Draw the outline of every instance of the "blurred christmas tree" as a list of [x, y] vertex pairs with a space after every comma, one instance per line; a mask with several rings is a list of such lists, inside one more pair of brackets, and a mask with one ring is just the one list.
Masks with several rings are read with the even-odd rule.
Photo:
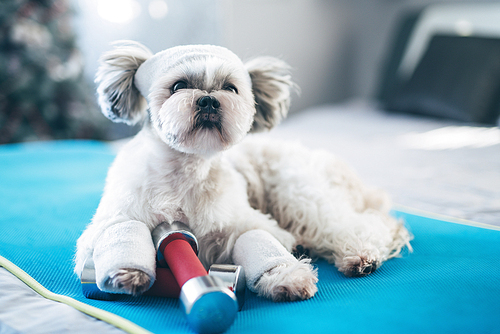
[[79, 138], [101, 139], [104, 131], [104, 119], [97, 110], [93, 91], [83, 78], [83, 58], [77, 48], [74, 34], [71, 25], [72, 14], [68, 0], [0, 0], [0, 143], [8, 143], [32, 140]]

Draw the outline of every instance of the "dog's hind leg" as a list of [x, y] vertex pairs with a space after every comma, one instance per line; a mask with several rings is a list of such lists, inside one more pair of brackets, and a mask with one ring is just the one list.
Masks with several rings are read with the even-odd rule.
[[249, 186], [249, 197], [253, 206], [265, 213], [269, 213], [278, 222], [280, 227], [291, 233], [296, 239], [296, 249], [302, 247], [308, 250], [311, 257], [322, 257], [333, 263], [344, 273], [349, 276], [363, 276], [372, 272], [386, 260], [399, 254], [404, 245], [409, 246], [410, 235], [404, 226], [389, 215], [390, 201], [384, 192], [367, 188], [347, 164], [328, 152], [321, 150], [311, 151], [300, 145], [285, 143], [253, 142], [245, 147], [248, 165], [237, 164], [239, 170], [247, 179]]
[[347, 276], [365, 276], [373, 272], [387, 260], [400, 254], [402, 248], [406, 246], [411, 249], [410, 243], [411, 236], [402, 223], [387, 215], [373, 210], [367, 210], [361, 213], [354, 212], [341, 218], [347, 221], [331, 222], [332, 226], [338, 224], [338, 228], [326, 228], [321, 239], [322, 241], [315, 246], [313, 246], [311, 251], [314, 255], [322, 257], [335, 264], [338, 269]]
[[291, 200], [274, 213], [281, 226], [293, 234], [297, 241], [296, 246], [301, 246], [308, 250], [309, 255], [314, 258], [324, 258], [333, 263], [347, 276], [364, 276], [371, 273], [381, 266], [384, 261], [398, 255], [404, 246], [410, 247], [409, 243], [411, 236], [402, 223], [398, 221], [386, 213], [370, 208], [360, 212], [353, 209], [349, 202], [342, 195], [335, 191], [323, 191], [319, 188], [315, 191], [303, 191], [300, 201]]
[[368, 189], [348, 166], [330, 154], [324, 151], [308, 151], [299, 149], [289, 150], [286, 155], [281, 155], [272, 168], [262, 174], [266, 187], [267, 211], [278, 221], [280, 226], [294, 235], [299, 245], [309, 250], [309, 256], [326, 258], [329, 262], [334, 263], [346, 276], [363, 276], [371, 273], [389, 258], [397, 256], [405, 245], [409, 246], [410, 235], [404, 226], [388, 214], [390, 203], [387, 195], [381, 191]]

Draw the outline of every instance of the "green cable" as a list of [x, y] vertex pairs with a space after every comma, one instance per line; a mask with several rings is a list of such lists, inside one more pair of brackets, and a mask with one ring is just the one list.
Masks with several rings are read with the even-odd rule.
[[79, 311], [108, 323], [129, 333], [148, 334], [152, 333], [128, 320], [114, 314], [89, 305], [78, 301], [72, 298], [66, 296], [53, 293], [44, 287], [20, 268], [5, 258], [0, 255], [0, 266], [3, 267], [22, 281], [38, 294], [47, 299], [62, 303], [72, 307]]

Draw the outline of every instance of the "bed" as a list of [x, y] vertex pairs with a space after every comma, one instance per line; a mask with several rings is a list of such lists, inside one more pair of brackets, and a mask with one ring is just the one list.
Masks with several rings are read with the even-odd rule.
[[323, 148], [341, 157], [353, 167], [365, 182], [388, 191], [397, 205], [412, 207], [417, 209], [483, 223], [500, 225], [500, 131], [499, 127], [473, 126], [456, 121], [393, 113], [380, 110], [373, 104], [360, 101], [355, 101], [341, 105], [329, 105], [317, 107], [291, 118], [269, 135], [290, 140], [299, 140], [304, 144], [312, 148]]
[[[448, 120], [440, 120], [383, 112], [370, 103], [356, 101], [341, 105], [324, 105], [292, 116], [273, 131], [265, 135], [273, 138], [298, 141], [314, 149], [326, 149], [341, 157], [352, 165], [366, 183], [385, 189], [393, 196], [396, 211], [434, 219], [485, 227], [493, 239], [500, 240], [500, 203], [500, 136], [496, 127], [472, 127]], [[25, 265], [28, 273], [38, 260], [43, 263], [52, 251], [41, 246], [31, 252], [21, 246], [37, 245], [36, 235], [17, 241], [5, 236], [27, 228], [42, 236], [48, 233], [37, 221], [75, 220], [80, 226], [60, 237], [67, 241], [65, 262], [61, 266], [66, 282], [56, 282], [52, 290], [59, 291], [58, 284], [77, 286], [78, 282], [71, 272], [72, 241], [90, 219], [97, 205], [104, 181], [106, 170], [122, 142], [57, 141], [3, 146], [0, 150], [2, 189], [2, 212], [0, 224], [4, 237], [0, 248], [0, 255], [16, 259]], [[58, 333], [71, 332], [119, 333], [121, 329], [87, 315], [67, 305], [43, 298], [4, 268], [0, 268], [0, 326], [2, 333]], [[343, 278], [335, 269], [326, 263], [321, 262], [317, 264], [327, 283], [331, 274], [337, 284], [347, 285], [341, 289], [359, 289], [365, 282]], [[282, 304], [272, 305], [253, 295], [247, 297], [248, 316], [263, 316], [261, 312], [274, 312], [287, 308]], [[53, 268], [33, 275], [50, 286], [58, 275]], [[487, 283], [488, 295], [498, 293], [498, 274], [492, 274]], [[469, 131], [475, 134], [458, 146], [449, 138]], [[378, 279], [390, 278], [391, 265], [387, 264], [380, 269]], [[363, 307], [361, 301], [354, 298], [351, 302], [343, 300], [342, 308]], [[403, 323], [392, 329], [373, 325], [373, 330], [392, 332], [407, 327]], [[189, 332], [182, 324], [183, 316], [174, 312], [180, 327], [173, 327], [178, 332]], [[411, 266], [419, 257], [415, 254], [406, 254], [403, 259]], [[319, 294], [318, 302], [332, 303], [337, 298]], [[499, 311], [498, 305], [489, 301], [489, 313]], [[411, 328], [428, 331], [428, 327], [413, 324]], [[231, 332], [241, 332], [244, 327], [238, 325]], [[431, 140], [428, 144], [426, 138], [436, 136], [442, 141]], [[322, 289], [337, 291], [338, 286], [329, 286]], [[483, 266], [494, 266], [487, 257]], [[258, 330], [274, 330], [263, 325]], [[170, 302], [168, 307], [176, 308], [175, 302]], [[45, 187], [53, 187], [55, 191], [47, 191]], [[27, 203], [34, 203], [32, 208], [26, 207]], [[126, 326], [128, 332], [138, 332]], [[365, 283], [378, 284], [377, 280]], [[399, 258], [394, 263], [403, 264]], [[459, 265], [469, 265], [461, 260]], [[418, 226], [410, 224], [410, 230]], [[53, 197], [57, 204], [49, 201]], [[7, 178], [16, 184], [6, 182]], [[420, 249], [415, 246], [417, 255]]]

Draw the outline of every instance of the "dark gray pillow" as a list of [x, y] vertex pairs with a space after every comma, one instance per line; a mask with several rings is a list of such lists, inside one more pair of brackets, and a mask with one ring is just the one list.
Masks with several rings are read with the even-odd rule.
[[492, 38], [454, 36], [444, 35], [437, 35], [432, 38], [426, 51], [411, 77], [408, 81], [402, 81], [390, 96], [385, 100], [385, 108], [389, 110], [405, 112], [456, 119], [461, 121], [490, 124], [496, 124], [500, 109], [500, 39]]

